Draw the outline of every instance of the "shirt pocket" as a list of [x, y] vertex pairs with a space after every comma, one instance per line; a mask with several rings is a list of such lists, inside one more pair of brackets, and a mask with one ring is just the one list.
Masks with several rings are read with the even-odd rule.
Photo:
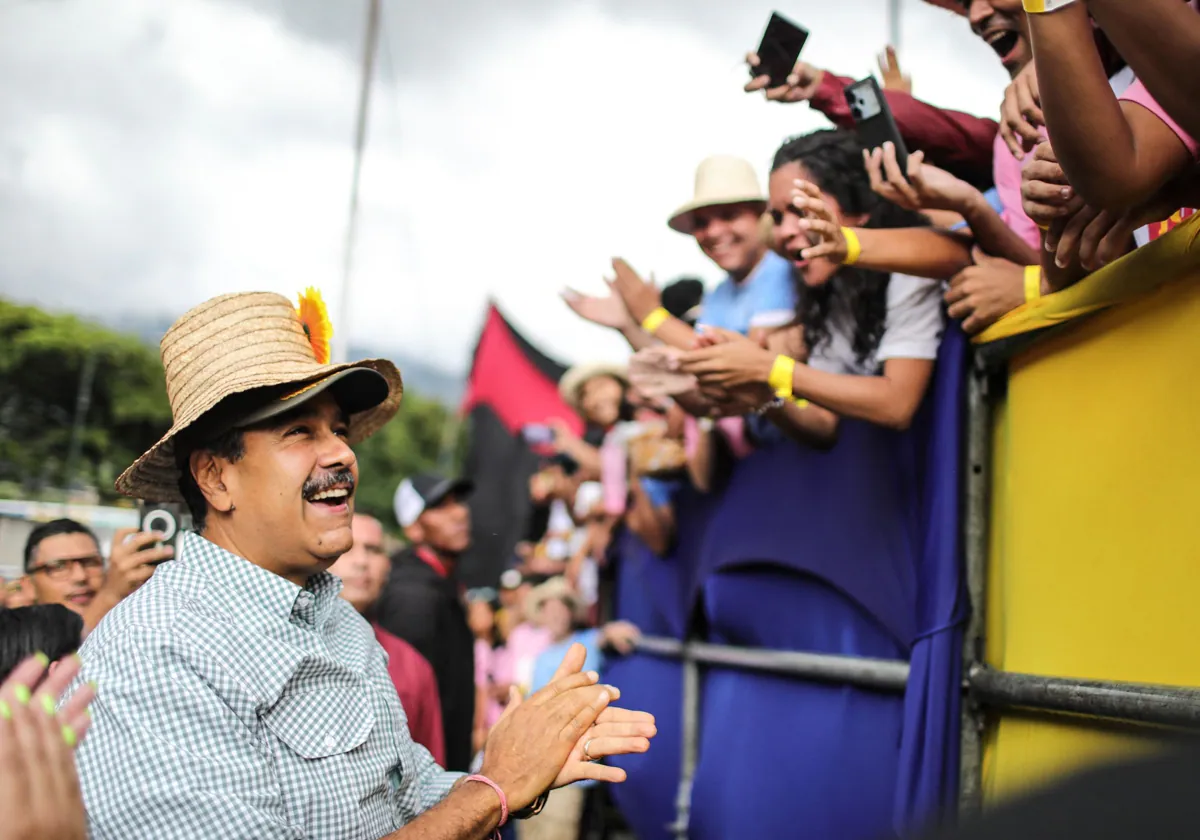
[[285, 748], [299, 758], [306, 760], [318, 760], [348, 753], [364, 745], [368, 739], [375, 725], [375, 716], [369, 699], [362, 691], [348, 688], [313, 689], [296, 694], [285, 694], [262, 718], [263, 723]]

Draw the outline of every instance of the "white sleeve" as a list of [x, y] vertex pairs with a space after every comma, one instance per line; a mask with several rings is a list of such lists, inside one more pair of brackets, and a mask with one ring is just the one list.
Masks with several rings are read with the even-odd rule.
[[875, 357], [879, 363], [895, 358], [935, 360], [944, 328], [944, 317], [942, 307], [942, 282], [900, 274], [892, 274], [888, 285], [886, 326]]

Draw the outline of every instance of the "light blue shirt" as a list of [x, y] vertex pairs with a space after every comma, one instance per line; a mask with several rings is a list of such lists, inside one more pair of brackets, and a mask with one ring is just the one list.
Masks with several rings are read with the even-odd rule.
[[698, 325], [717, 327], [744, 334], [754, 327], [780, 327], [795, 318], [796, 295], [791, 262], [773, 251], [769, 251], [743, 282], [737, 283], [728, 276], [710, 293], [704, 297]]

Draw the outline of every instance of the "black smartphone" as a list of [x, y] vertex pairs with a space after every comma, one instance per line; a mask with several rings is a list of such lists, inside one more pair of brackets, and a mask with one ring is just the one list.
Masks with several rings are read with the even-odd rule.
[[898, 165], [902, 173], [907, 173], [908, 150], [900, 134], [882, 89], [873, 76], [846, 86], [845, 94], [860, 142], [870, 151], [883, 146], [885, 142], [892, 142], [895, 146]]
[[751, 77], [755, 78], [765, 75], [769, 76], [771, 88], [784, 85], [795, 66], [809, 35], [808, 31], [785, 18], [777, 12], [773, 12], [770, 18], [757, 51], [760, 62], [758, 66], [750, 68]]
[[138, 507], [139, 515], [139, 530], [146, 532], [160, 532], [164, 537], [156, 546], [169, 546], [176, 550], [180, 533], [190, 526], [190, 515], [185, 506], [177, 503], [158, 503], [139, 501]]

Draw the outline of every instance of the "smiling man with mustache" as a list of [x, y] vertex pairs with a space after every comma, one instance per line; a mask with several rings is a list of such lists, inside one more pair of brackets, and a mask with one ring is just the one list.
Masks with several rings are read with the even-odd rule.
[[407, 718], [372, 628], [340, 594], [341, 582], [327, 570], [351, 545], [358, 464], [352, 447], [393, 418], [403, 393], [399, 372], [386, 360], [328, 364], [329, 323], [316, 293], [301, 298], [300, 312], [276, 293], [246, 293], [216, 297], [185, 314], [164, 336], [161, 353], [175, 425], [118, 479], [117, 490], [137, 498], [187, 503], [197, 531], [182, 534], [177, 557], [108, 614], [81, 649], [82, 679], [99, 685], [92, 729], [77, 757], [91, 837], [260, 838], [485, 838], [557, 787], [587, 778], [621, 782], [623, 772], [591, 762], [599, 757], [646, 750], [654, 729], [651, 716], [604, 707], [618, 692], [582, 670], [583, 648], [569, 653], [552, 688], [512, 707], [491, 733], [479, 776], [445, 772], [409, 734]]

